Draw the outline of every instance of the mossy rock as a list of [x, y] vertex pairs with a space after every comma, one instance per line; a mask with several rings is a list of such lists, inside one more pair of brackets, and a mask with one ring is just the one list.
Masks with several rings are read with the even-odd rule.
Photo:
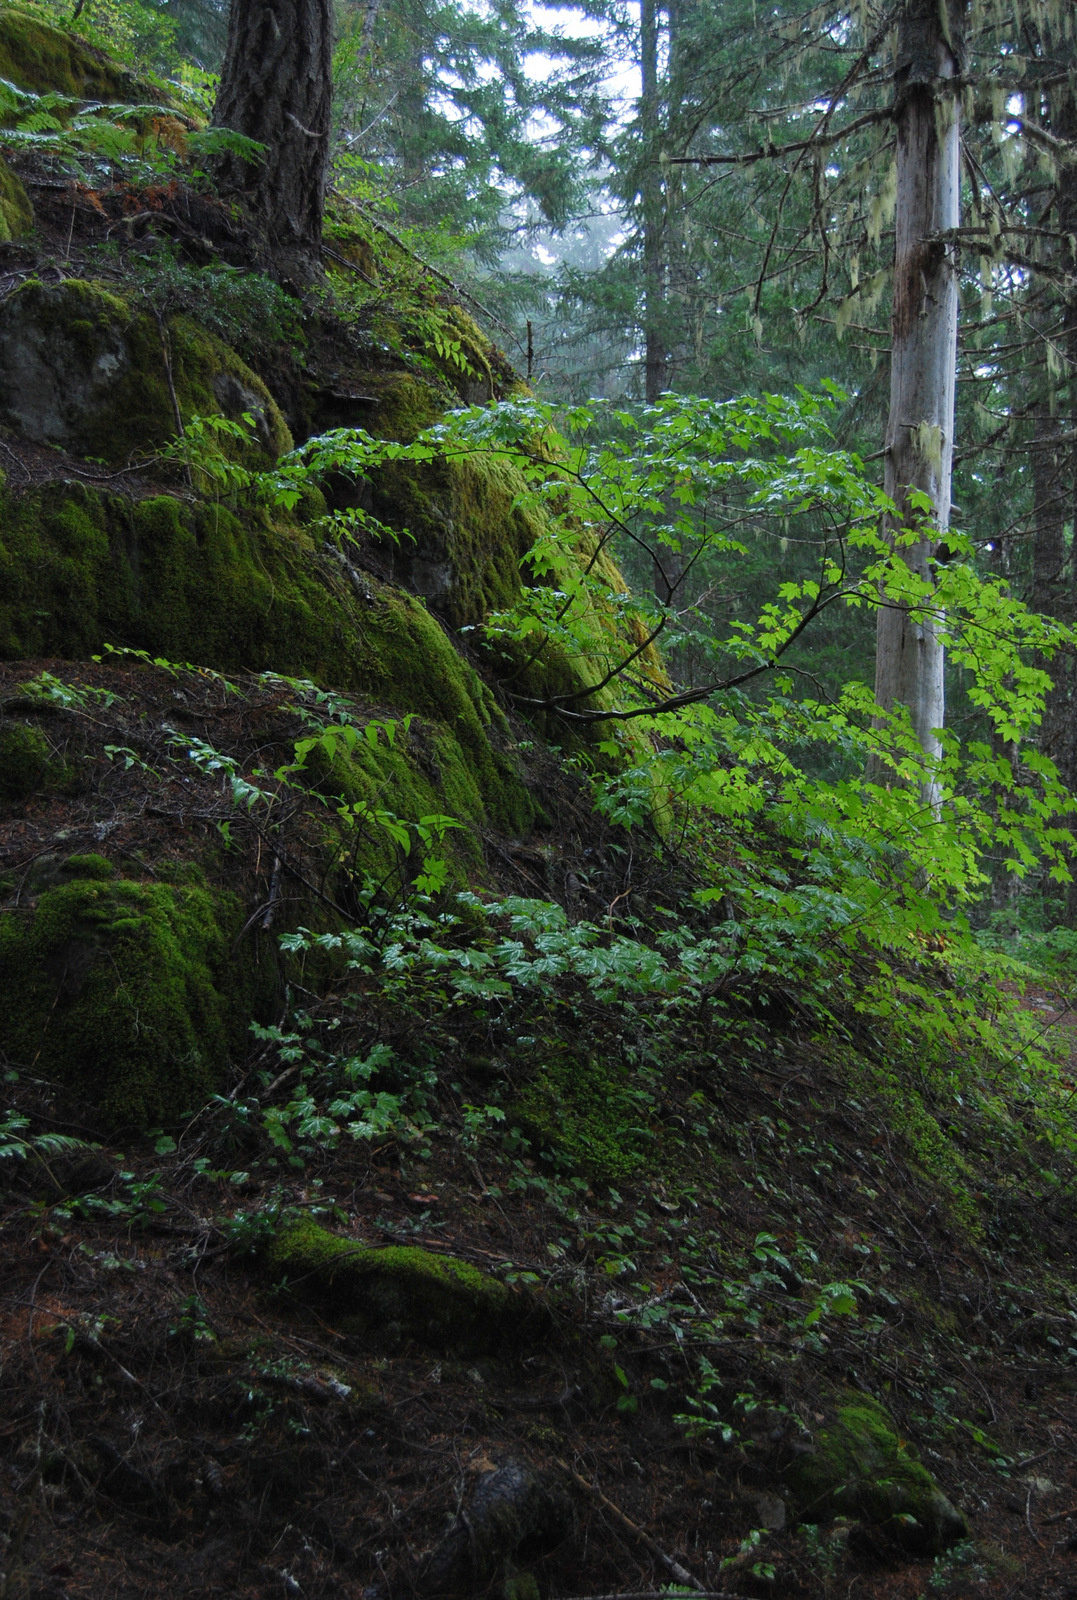
[[[508, 726], [477, 676], [423, 605], [389, 586], [351, 573], [329, 552], [318, 551], [299, 527], [274, 526], [263, 517], [161, 495], [135, 503], [78, 485], [50, 485], [8, 500], [0, 512], [0, 658], [86, 658], [113, 642], [221, 670], [267, 671], [307, 678], [375, 698], [383, 705], [418, 715], [435, 725], [416, 744], [416, 758], [438, 803], [434, 808], [477, 821], [488, 819], [514, 832], [527, 831], [533, 806], [508, 752]], [[391, 758], [380, 756], [383, 774]]]
[[42, 892], [35, 906], [0, 912], [0, 1051], [15, 1064], [67, 1084], [95, 1106], [108, 1126], [122, 1129], [170, 1122], [198, 1107], [220, 1084], [231, 1046], [240, 1047], [252, 1009], [252, 993], [230, 948], [240, 918], [238, 903], [203, 886], [148, 884], [102, 875], [98, 858], [90, 858], [84, 878], [73, 857], [64, 881]]
[[54, 753], [47, 739], [40, 729], [21, 722], [0, 723], [0, 804], [21, 803], [35, 793], [63, 784], [68, 775], [68, 768]]
[[413, 1343], [466, 1356], [495, 1354], [517, 1336], [524, 1302], [520, 1294], [467, 1262], [414, 1247], [367, 1248], [333, 1234], [307, 1219], [280, 1231], [266, 1251], [266, 1263], [297, 1299], [314, 1301], [343, 1331], [359, 1334], [383, 1348]]
[[375, 513], [390, 525], [407, 529], [410, 538], [401, 541], [394, 555], [395, 574], [457, 628], [475, 626], [493, 611], [511, 607], [521, 598], [520, 561], [545, 532], [545, 522], [514, 503], [525, 484], [515, 466], [496, 458], [417, 465], [396, 462], [381, 469], [375, 482]]
[[5, 5], [0, 8], [0, 77], [34, 93], [57, 92], [76, 100], [115, 101], [133, 104], [164, 103], [160, 88], [148, 84], [76, 35], [49, 25], [42, 18]]
[[[438, 725], [419, 721], [406, 730], [402, 722], [378, 718], [372, 727], [373, 741], [362, 732], [350, 750], [341, 745], [330, 755], [324, 746], [315, 746], [307, 757], [301, 779], [322, 796], [358, 809], [359, 827], [345, 823], [340, 840], [348, 855], [350, 874], [366, 872], [379, 881], [390, 879], [400, 860], [399, 848], [388, 830], [368, 818], [370, 813], [387, 810], [406, 822], [441, 815], [459, 821], [482, 820], [485, 803], [478, 780], [460, 756], [459, 745]], [[465, 887], [464, 867], [481, 865], [481, 851], [475, 835], [467, 828], [447, 829], [443, 854], [457, 869], [458, 887]]]
[[4, 159], [0, 156], [0, 244], [22, 238], [32, 233], [34, 228], [34, 212], [29, 196], [23, 184]]
[[28, 280], [0, 308], [0, 420], [35, 442], [56, 445], [93, 459], [124, 461], [137, 453], [150, 455], [176, 437], [176, 417], [168, 376], [170, 366], [177, 407], [184, 423], [197, 415], [223, 415], [235, 421], [247, 412], [255, 419], [256, 440], [233, 448], [253, 466], [269, 465], [293, 443], [282, 415], [262, 381], [224, 343], [185, 316], [173, 317], [166, 327], [99, 284], [71, 278], [57, 285]]
[[856, 1391], [845, 1391], [829, 1409], [827, 1420], [815, 1433], [811, 1447], [797, 1456], [786, 1474], [800, 1522], [820, 1522], [834, 1516], [854, 1518], [886, 1535], [911, 1555], [934, 1556], [969, 1536], [965, 1519], [941, 1491], [884, 1408], [873, 1399]]

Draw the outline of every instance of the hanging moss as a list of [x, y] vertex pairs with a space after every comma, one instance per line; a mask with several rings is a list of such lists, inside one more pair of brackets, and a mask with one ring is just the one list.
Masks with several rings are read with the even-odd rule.
[[786, 1474], [802, 1521], [813, 1524], [837, 1515], [855, 1518], [883, 1532], [903, 1548], [917, 1555], [934, 1556], [968, 1536], [965, 1520], [938, 1487], [882, 1406], [865, 1394], [847, 1390], [831, 1409], [829, 1418], [815, 1434], [811, 1448], [797, 1455]]
[[248, 975], [229, 949], [240, 920], [238, 903], [203, 886], [148, 884], [104, 876], [101, 857], [72, 858], [66, 864], [69, 880], [42, 893], [33, 908], [0, 912], [0, 990], [6, 997], [0, 1012], [0, 1050], [15, 1064], [67, 1084], [96, 1106], [107, 1123], [119, 1129], [170, 1122], [199, 1105], [219, 1086], [230, 1050], [244, 1048], [247, 1019], [255, 1009]]
[[[227, 345], [186, 317], [174, 317], [165, 325], [96, 283], [70, 279], [56, 285], [30, 280], [8, 297], [0, 308], [0, 419], [37, 443], [54, 444], [91, 458], [122, 462], [137, 454], [150, 455], [176, 437], [176, 405], [184, 422], [197, 415], [254, 416], [257, 431], [256, 444], [227, 446], [253, 466], [267, 466], [292, 445], [288, 429], [267, 388]], [[169, 387], [170, 367], [175, 401]]]
[[465, 1261], [414, 1247], [369, 1248], [332, 1234], [307, 1219], [280, 1232], [266, 1251], [266, 1264], [295, 1298], [323, 1306], [338, 1327], [389, 1347], [411, 1342], [468, 1355], [494, 1353], [517, 1335], [524, 1302], [519, 1294]]

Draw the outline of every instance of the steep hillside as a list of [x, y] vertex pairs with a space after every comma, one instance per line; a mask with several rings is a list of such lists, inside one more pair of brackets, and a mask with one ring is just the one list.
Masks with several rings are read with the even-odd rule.
[[[593, 580], [578, 649], [483, 633], [537, 578], [525, 558], [550, 529], [503, 456], [393, 455], [448, 410], [517, 393], [520, 380], [442, 282], [360, 211], [338, 203], [322, 287], [302, 297], [249, 270], [236, 221], [191, 170], [196, 121], [66, 35], [8, 6], [0, 10], [0, 70], [29, 104], [52, 86], [66, 96], [53, 142], [20, 140], [14, 105], [0, 203], [0, 872], [1, 1255], [0, 1595], [48, 1600], [130, 1596], [658, 1596], [1064, 1596], [1077, 1594], [1077, 1344], [1069, 956], [1047, 984], [1011, 961], [1002, 990], [942, 935], [908, 937], [898, 957], [776, 913], [749, 923], [738, 910], [738, 872], [781, 885], [813, 871], [767, 821], [733, 820], [706, 848], [729, 869], [716, 896], [694, 814], [646, 786], [628, 817], [596, 804], [591, 780], [645, 759], [643, 736], [558, 718], [557, 696], [605, 713], [621, 704], [608, 664], [627, 653], [652, 687], [665, 675], [594, 531], [574, 528], [561, 559]], [[142, 108], [126, 168], [72, 167], [90, 95]], [[320, 443], [337, 428], [363, 430], [362, 456]]]

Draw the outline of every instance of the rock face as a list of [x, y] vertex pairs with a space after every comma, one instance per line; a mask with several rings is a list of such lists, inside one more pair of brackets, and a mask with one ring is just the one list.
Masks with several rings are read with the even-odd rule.
[[246, 412], [254, 418], [257, 439], [248, 452], [251, 465], [268, 465], [292, 445], [287, 426], [269, 391], [230, 348], [185, 317], [174, 317], [167, 325], [96, 283], [72, 279], [52, 286], [29, 280], [0, 307], [0, 422], [32, 440], [107, 461], [124, 461], [135, 454], [151, 455], [176, 436], [176, 409], [185, 423], [194, 415], [223, 415], [235, 421]]
[[855, 1519], [886, 1536], [912, 1555], [934, 1556], [969, 1535], [964, 1518], [941, 1491], [882, 1406], [864, 1394], [848, 1390], [839, 1397], [808, 1449], [798, 1455], [786, 1475], [800, 1522], [821, 1522], [838, 1515]]

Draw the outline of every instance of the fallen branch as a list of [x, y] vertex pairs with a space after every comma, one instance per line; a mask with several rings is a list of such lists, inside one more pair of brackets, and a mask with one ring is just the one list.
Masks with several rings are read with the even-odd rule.
[[[668, 1569], [677, 1583], [691, 1590], [694, 1595], [700, 1596], [710, 1594], [676, 1559], [666, 1553], [648, 1533], [631, 1519], [599, 1489], [584, 1478], [565, 1462], [555, 1458], [557, 1465], [572, 1478], [577, 1485], [601, 1503], [623, 1526], [637, 1537]], [[728, 1596], [725, 1600], [734, 1600], [734, 1596]], [[620, 1600], [628, 1600], [626, 1595]]]

